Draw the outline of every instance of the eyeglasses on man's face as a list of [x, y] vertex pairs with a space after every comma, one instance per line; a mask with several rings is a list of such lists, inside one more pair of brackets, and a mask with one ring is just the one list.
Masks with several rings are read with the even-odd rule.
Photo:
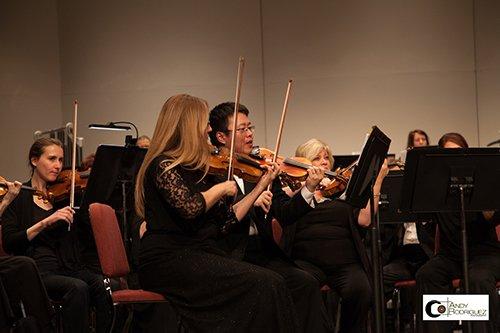
[[[254, 133], [256, 128], [255, 125], [251, 125], [251, 126], [237, 128], [236, 131], [237, 133], [242, 134], [246, 133], [248, 131], [252, 133]], [[231, 130], [227, 130], [228, 133], [232, 131]]]

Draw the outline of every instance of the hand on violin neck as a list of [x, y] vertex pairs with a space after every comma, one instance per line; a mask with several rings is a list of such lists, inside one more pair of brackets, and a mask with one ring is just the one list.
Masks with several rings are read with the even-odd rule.
[[2, 200], [3, 201], [7, 204], [11, 203], [17, 196], [19, 193], [21, 189], [22, 185], [21, 183], [17, 181], [13, 182], [5, 181], [5, 183], [7, 186], [7, 191], [4, 196]]
[[308, 172], [308, 176], [306, 180], [305, 185], [310, 192], [314, 192], [318, 186], [325, 176], [325, 170], [319, 167], [313, 166], [312, 166], [306, 171]]
[[266, 170], [262, 177], [260, 179], [257, 185], [260, 189], [262, 191], [266, 190], [267, 188], [274, 180], [278, 175], [280, 171], [279, 169], [279, 165], [276, 163], [271, 163], [268, 165], [263, 165], [262, 168]]

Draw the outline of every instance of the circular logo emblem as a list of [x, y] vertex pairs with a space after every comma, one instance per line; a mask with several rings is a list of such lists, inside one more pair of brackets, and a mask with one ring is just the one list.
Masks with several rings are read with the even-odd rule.
[[438, 305], [437, 311], [441, 314], [442, 314], [446, 311], [446, 307], [444, 305], [440, 305], [439, 307]]

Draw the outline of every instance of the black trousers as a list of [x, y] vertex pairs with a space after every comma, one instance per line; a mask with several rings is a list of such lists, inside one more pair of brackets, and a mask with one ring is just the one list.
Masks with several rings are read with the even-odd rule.
[[[418, 332], [426, 332], [447, 333], [452, 331], [453, 322], [447, 321], [423, 321], [422, 306], [422, 294], [448, 294], [453, 292], [451, 283], [452, 279], [461, 277], [462, 273], [462, 262], [457, 260], [453, 260], [443, 255], [438, 255], [430, 260], [416, 273], [418, 299], [417, 297], [417, 310]], [[497, 333], [500, 328], [498, 325], [500, 307], [495, 287], [496, 281], [500, 279], [500, 256], [497, 254], [487, 254], [479, 256], [470, 255], [469, 266], [469, 282], [470, 292], [474, 294], [489, 294], [490, 321], [472, 321], [472, 327], [473, 333]]]
[[96, 332], [106, 332], [110, 329], [112, 314], [112, 306], [110, 297], [105, 289], [102, 276], [91, 272], [87, 270], [78, 270], [55, 274], [43, 274], [42, 279], [50, 298], [53, 300], [62, 302], [63, 319], [63, 327], [65, 332], [89, 332], [89, 309], [92, 304], [96, 308]]
[[[35, 263], [31, 258], [20, 256], [11, 256], [7, 257], [0, 257], [0, 282], [3, 286], [9, 300], [12, 309], [17, 318], [22, 317], [20, 305], [22, 301], [26, 315], [35, 317], [38, 325], [41, 332], [49, 332], [53, 330], [52, 322], [53, 314], [53, 310]], [[4, 323], [0, 323], [0, 332], [3, 328]]]
[[412, 244], [399, 247], [397, 249], [393, 260], [383, 267], [384, 291], [386, 298], [390, 296], [393, 290], [394, 283], [403, 280], [410, 280], [415, 278], [415, 275], [419, 268], [427, 262], [429, 258], [418, 244]]
[[368, 315], [372, 302], [372, 288], [368, 276], [360, 263], [352, 263], [323, 269], [327, 277], [327, 282], [329, 286], [337, 291], [342, 299], [341, 306], [340, 332], [365, 332]]
[[306, 271], [297, 267], [291, 263], [276, 257], [270, 256], [264, 245], [261, 242], [259, 237], [251, 236], [246, 249], [244, 261], [272, 270], [283, 277], [292, 297], [299, 321], [301, 331], [306, 332], [328, 332], [333, 329], [333, 325], [327, 313], [320, 290], [321, 286], [318, 280], [312, 275]]

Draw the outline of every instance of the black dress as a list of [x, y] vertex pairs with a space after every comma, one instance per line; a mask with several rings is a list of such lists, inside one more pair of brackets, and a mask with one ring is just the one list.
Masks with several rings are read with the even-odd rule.
[[203, 175], [201, 171], [194, 171], [178, 166], [167, 171], [168, 162], [164, 161], [165, 157], [159, 156], [151, 164], [147, 171], [144, 179], [146, 232], [141, 241], [139, 277], [141, 285], [144, 289], [161, 293], [168, 299], [180, 317], [181, 323], [188, 331], [245, 331], [294, 332], [297, 326], [291, 297], [281, 276], [269, 270], [233, 259], [215, 245], [222, 226], [227, 222], [235, 221], [235, 215], [228, 210], [225, 200], [220, 200], [207, 213], [204, 199], [201, 193], [207, 190], [216, 182], [208, 176], [200, 181]]
[[372, 289], [369, 278], [370, 266], [367, 255], [358, 230], [357, 219], [359, 212], [343, 201], [335, 200], [333, 201], [325, 201], [317, 205], [315, 209], [308, 213], [297, 222], [292, 244], [292, 256], [304, 269], [308, 270], [319, 279], [325, 278], [325, 282], [333, 289], [339, 292], [342, 299], [340, 326], [340, 332], [364, 332], [366, 328], [366, 321], [369, 309], [371, 305]]

